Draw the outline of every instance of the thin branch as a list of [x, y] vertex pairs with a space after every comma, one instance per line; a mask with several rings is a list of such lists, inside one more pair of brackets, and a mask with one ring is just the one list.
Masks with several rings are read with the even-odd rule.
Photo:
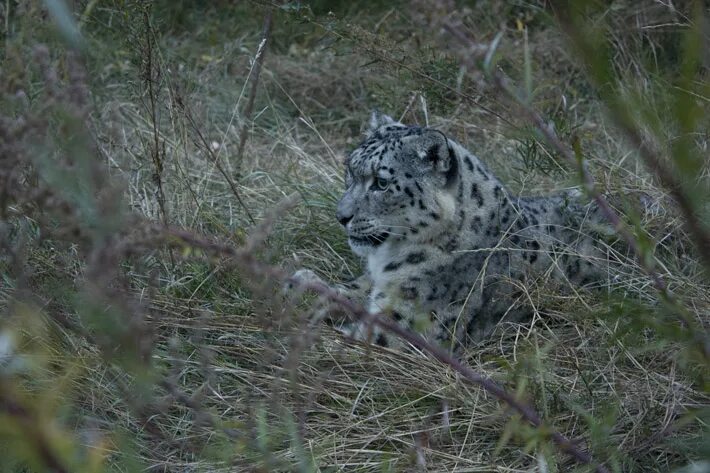
[[[585, 190], [595, 201], [605, 217], [631, 248], [645, 272], [650, 276], [656, 288], [663, 293], [667, 293], [667, 285], [662, 277], [643, 257], [641, 250], [635, 237], [624, 224], [621, 218], [598, 190], [594, 179], [587, 167], [579, 163], [573, 151], [561, 141], [552, 127], [545, 121], [541, 115], [521, 98], [506, 76], [499, 68], [492, 73], [493, 84], [511, 101], [516, 105], [527, 121], [534, 125], [536, 129], [540, 131], [549, 145], [553, 148], [573, 166], [578, 169], [582, 177]], [[443, 27], [465, 47], [471, 47], [471, 42], [465, 34], [456, 26], [449, 22], [445, 22]], [[467, 67], [480, 69], [474, 58], [464, 57], [463, 60]]]
[[[652, 142], [641, 129], [635, 120], [630, 119], [628, 110], [625, 109], [627, 103], [610, 100], [603, 100], [611, 112], [609, 116], [615, 124], [624, 134], [630, 143], [639, 151], [639, 155], [646, 166], [658, 179], [663, 187], [667, 189], [677, 203], [683, 215], [685, 224], [706, 267], [710, 269], [710, 230], [701, 222], [690, 197], [684, 189], [684, 185], [678, 178], [672, 167], [666, 164], [670, 161], [663, 157], [657, 147], [650, 144]], [[590, 58], [594, 57], [596, 45], [591, 43], [589, 38], [584, 31], [574, 27], [577, 22], [573, 21], [568, 5], [559, 1], [551, 3], [560, 28], [565, 32], [579, 52], [578, 56], [583, 62], [598, 90], [603, 88], [598, 76], [590, 65]]]
[[261, 72], [266, 52], [267, 46], [271, 35], [273, 11], [269, 9], [266, 14], [262, 31], [262, 37], [254, 59], [253, 70], [250, 76], [250, 87], [248, 100], [241, 118], [243, 121], [239, 136], [238, 148], [236, 158], [236, 165], [237, 169], [241, 168], [243, 158], [243, 154], [248, 135], [248, 130], [251, 120]]
[[662, 185], [668, 190], [675, 200], [683, 214], [684, 220], [690, 234], [707, 268], [710, 268], [710, 234], [700, 220], [687, 193], [683, 190], [684, 186], [678, 179], [673, 171], [667, 166], [665, 161], [656, 148], [650, 145], [650, 141], [644, 137], [639, 128], [620, 119], [618, 113], [610, 113], [619, 129], [625, 133], [627, 138], [638, 150], [647, 167], [651, 169]]
[[538, 112], [524, 102], [518, 95], [508, 79], [501, 70], [496, 70], [493, 74], [493, 81], [496, 87], [503, 92], [518, 106], [524, 117], [540, 131], [549, 145], [550, 145], [572, 165], [576, 167], [582, 176], [583, 185], [585, 190], [598, 206], [604, 216], [613, 227], [616, 232], [620, 234], [636, 256], [639, 263], [643, 269], [652, 280], [657, 290], [667, 295], [667, 285], [661, 274], [643, 257], [643, 253], [635, 237], [625, 224], [620, 216], [611, 206], [603, 195], [598, 190], [594, 178], [584, 164], [580, 164], [576, 158], [573, 151], [561, 141], [552, 127], [542, 117]]
[[153, 143], [145, 145], [151, 156], [154, 165], [153, 180], [156, 186], [156, 195], [161, 219], [167, 226], [168, 220], [165, 205], [165, 197], [162, 184], [163, 161], [161, 155], [161, 146], [160, 133], [158, 128], [159, 124], [157, 105], [158, 97], [155, 88], [156, 83], [160, 81], [160, 69], [158, 65], [154, 63], [154, 54], [153, 50], [154, 42], [152, 27], [148, 10], [146, 8], [143, 12], [144, 20], [144, 42], [140, 51], [142, 58], [142, 78], [143, 84], [146, 88], [148, 99], [148, 104], [144, 104], [149, 115], [149, 121], [152, 127], [152, 133]]
[[[694, 327], [692, 335], [694, 341], [705, 357], [710, 358], [710, 338], [705, 330], [696, 326], [691, 318], [680, 305], [676, 303], [661, 274], [655, 269], [652, 258], [648, 258], [634, 235], [628, 228], [623, 220], [597, 188], [594, 178], [585, 165], [583, 161], [578, 160], [573, 150], [563, 143], [552, 128], [535, 109], [522, 99], [503, 71], [497, 69], [490, 73], [493, 85], [515, 104], [525, 119], [536, 127], [542, 134], [547, 142], [551, 146], [574, 167], [580, 172], [584, 189], [597, 205], [602, 214], [624, 240], [636, 257], [638, 263], [642, 269], [649, 277], [662, 300], [675, 308], [674, 312], [681, 325], [687, 329]], [[465, 47], [471, 47], [471, 42], [465, 34], [455, 25], [445, 20], [443, 27]], [[463, 60], [467, 67], [482, 69], [475, 59], [467, 55]]]
[[[154, 32], [147, 7], [143, 12], [144, 16], [145, 42], [142, 52], [144, 64], [144, 73], [143, 80], [147, 88], [149, 104], [148, 106], [149, 120], [152, 125], [152, 132], [153, 140], [152, 147], [149, 143], [147, 147], [151, 155], [154, 166], [153, 181], [156, 186], [156, 196], [161, 217], [164, 225], [168, 225], [168, 215], [165, 203], [165, 195], [163, 185], [163, 176], [165, 152], [165, 142], [160, 140], [159, 121], [157, 104], [160, 88], [156, 91], [154, 86], [159, 85], [161, 77], [160, 63], [154, 59], [154, 47], [157, 43], [154, 37]], [[169, 255], [172, 266], [175, 265], [174, 255], [170, 249]]]
[[233, 194], [244, 211], [252, 224], [255, 224], [256, 222], [242, 198], [234, 182], [229, 175], [224, 169], [220, 162], [219, 157], [215, 154], [210, 145], [193, 118], [192, 113], [189, 107], [180, 96], [176, 96], [175, 101], [178, 106], [182, 109], [189, 123], [193, 130], [197, 135], [203, 147], [220, 173], [228, 183]]
[[[304, 288], [312, 290], [322, 296], [327, 298], [352, 314], [360, 321], [374, 324], [404, 340], [416, 348], [429, 354], [438, 361], [448, 366], [461, 375], [470, 383], [480, 386], [501, 401], [507, 404], [521, 415], [521, 417], [538, 429], [543, 425], [543, 420], [533, 408], [519, 399], [493, 380], [476, 372], [461, 361], [439, 346], [428, 341], [421, 335], [403, 327], [395, 321], [383, 314], [371, 314], [361, 306], [351, 301], [339, 293], [319, 283], [304, 283]], [[589, 453], [578, 448], [573, 441], [557, 431], [552, 431], [550, 437], [560, 450], [582, 464], [593, 465], [596, 472], [601, 473], [609, 473], [608, 469], [600, 464], [594, 464], [594, 460]]]
[[[297, 280], [290, 277], [280, 268], [262, 263], [255, 258], [252, 245], [237, 249], [221, 243], [208, 241], [182, 229], [169, 228], [162, 231], [167, 243], [174, 245], [178, 242], [210, 253], [214, 256], [230, 258], [232, 264], [236, 264], [256, 275], [271, 278], [277, 281], [285, 281], [303, 290], [311, 290], [328, 301], [340, 307], [359, 321], [366, 324], [374, 324], [391, 333], [459, 373], [466, 381], [479, 386], [520, 414], [523, 419], [538, 428], [543, 426], [544, 421], [532, 407], [522, 401], [491, 379], [476, 372], [444, 349], [428, 341], [420, 335], [401, 326], [384, 314], [368, 312], [363, 306], [349, 299], [333, 289], [321, 283]], [[589, 453], [580, 449], [575, 442], [558, 432], [552, 431], [550, 437], [558, 448], [581, 464], [591, 465], [597, 473], [610, 473], [606, 467], [595, 462]]]

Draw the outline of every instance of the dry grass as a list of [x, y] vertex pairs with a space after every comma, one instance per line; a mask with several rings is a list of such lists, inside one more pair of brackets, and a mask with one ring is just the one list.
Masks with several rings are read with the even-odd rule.
[[[10, 389], [29, 409], [60, 458], [77, 470], [158, 471], [386, 471], [527, 472], [570, 471], [575, 466], [554, 450], [545, 430], [533, 430], [487, 393], [466, 383], [453, 371], [419, 352], [400, 353], [346, 342], [325, 325], [307, 325], [313, 298], [281, 300], [278, 281], [259, 278], [225, 260], [174, 250], [150, 250], [116, 263], [115, 279], [91, 280], [98, 251], [86, 251], [83, 240], [38, 238], [37, 208], [16, 206], [3, 223], [2, 294], [4, 319], [0, 319], [0, 391]], [[265, 7], [253, 4], [197, 6], [108, 2], [77, 2], [76, 11], [85, 12], [83, 34], [92, 47], [86, 55], [91, 95], [90, 133], [110, 178], [124, 188], [123, 204], [142, 220], [167, 222], [229, 245], [241, 246], [255, 230], [224, 174], [232, 178], [244, 206], [258, 223], [286, 196], [298, 195], [297, 205], [281, 215], [264, 243], [255, 250], [259, 260], [288, 268], [309, 267], [333, 282], [360, 274], [333, 214], [342, 183], [340, 160], [358, 141], [361, 124], [375, 106], [407, 121], [439, 127], [485, 160], [515, 191], [534, 195], [577, 185], [577, 175], [521, 121], [515, 110], [483, 79], [460, 74], [456, 58], [444, 54], [420, 18], [403, 7], [375, 4], [368, 10], [342, 6], [334, 15], [276, 11], [272, 43], [263, 67], [241, 166], [232, 161], [239, 146], [251, 62], [257, 49]], [[571, 293], [541, 282], [526, 291], [536, 315], [530, 324], [501, 324], [490, 340], [467, 350], [469, 366], [506, 386], [536, 408], [555, 430], [577, 439], [613, 471], [670, 471], [695, 461], [708, 463], [708, 364], [688, 348], [637, 262], [612, 237], [608, 251], [621, 266], [613, 287], [592, 293]], [[536, 108], [554, 119], [562, 141], [579, 141], [592, 173], [607, 193], [642, 195], [659, 205], [639, 222], [656, 245], [657, 267], [674, 294], [701, 327], [710, 327], [710, 286], [669, 199], [604, 115], [604, 107], [540, 4], [478, 2], [467, 21], [468, 30], [485, 44], [504, 26], [500, 63], [515, 79], [523, 80], [525, 47], [532, 58]], [[651, 0], [641, 8], [610, 11], [612, 24], [637, 24], [614, 35], [619, 70], [661, 89], [661, 74], [641, 56], [651, 47], [656, 62], [673, 61], [673, 29], [688, 19]], [[47, 460], [33, 451], [1, 446], [34, 445], [15, 424], [0, 428], [0, 467], [8, 471], [40, 470]], [[114, 288], [130, 309], [118, 317], [89, 323], [83, 318], [85, 287]], [[11, 1], [4, 60], [27, 57], [34, 44], [25, 31], [30, 27]], [[156, 111], [151, 110], [141, 69], [145, 41], [154, 41]], [[40, 22], [62, 85], [70, 82], [70, 68], [45, 19]], [[31, 72], [2, 91], [26, 91], [32, 109], [47, 90]], [[139, 361], [109, 354], [106, 345], [121, 353], [133, 336], [148, 354]], [[163, 218], [156, 188], [155, 149], [162, 159], [160, 178], [165, 210]], [[142, 9], [150, 11], [154, 30], [145, 36]], [[697, 135], [698, 147], [707, 150], [707, 135]], [[0, 424], [13, 418], [0, 408]], [[8, 70], [32, 68], [17, 61]], [[38, 6], [25, 14], [43, 17]], [[14, 340], [6, 355], [2, 340]], [[516, 23], [528, 28], [527, 41]]]

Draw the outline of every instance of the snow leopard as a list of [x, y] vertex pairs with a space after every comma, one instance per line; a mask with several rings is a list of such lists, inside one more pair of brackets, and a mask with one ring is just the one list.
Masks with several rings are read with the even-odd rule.
[[[521, 321], [532, 313], [524, 295], [526, 284], [533, 278], [554, 279], [568, 284], [581, 286], [597, 284], [605, 277], [604, 254], [589, 231], [587, 223], [600, 220], [598, 212], [573, 192], [541, 197], [514, 196], [480, 159], [441, 131], [434, 128], [407, 125], [374, 111], [363, 141], [345, 160], [345, 190], [337, 205], [336, 217], [345, 230], [351, 250], [364, 261], [365, 273], [352, 283], [337, 286], [337, 290], [356, 301], [363, 302], [370, 312], [383, 315], [443, 346], [456, 350], [486, 338], [502, 320]], [[341, 329], [353, 338], [370, 341], [385, 347], [399, 348], [405, 343], [369, 323], [349, 322]], [[311, 270], [300, 270], [294, 277], [321, 281]]]

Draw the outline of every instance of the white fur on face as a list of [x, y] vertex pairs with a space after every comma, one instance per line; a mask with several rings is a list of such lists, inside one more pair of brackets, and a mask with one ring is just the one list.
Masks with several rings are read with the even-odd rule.
[[456, 201], [454, 196], [450, 193], [446, 191], [441, 190], [436, 192], [435, 199], [441, 210], [442, 214], [442, 218], [445, 220], [449, 220], [453, 219], [456, 211]]

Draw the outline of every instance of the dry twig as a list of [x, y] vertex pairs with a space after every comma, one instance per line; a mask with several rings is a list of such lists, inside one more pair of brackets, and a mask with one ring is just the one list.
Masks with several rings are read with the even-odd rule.
[[[652, 145], [653, 140], [645, 134], [635, 121], [629, 118], [629, 112], [623, 108], [628, 104], [614, 100], [605, 100], [605, 104], [612, 111], [609, 115], [619, 130], [623, 132], [628, 140], [639, 153], [639, 155], [646, 166], [669, 192], [677, 203], [683, 215], [685, 224], [706, 267], [710, 269], [710, 230], [701, 222], [692, 202], [683, 185], [670, 165], [668, 160], [663, 157], [657, 146]], [[596, 45], [592, 43], [590, 36], [575, 26], [578, 22], [574, 21], [570, 7], [566, 2], [552, 1], [553, 10], [558, 19], [558, 23], [580, 53], [578, 56], [584, 61], [587, 68], [591, 70], [591, 59], [597, 55], [595, 51]], [[598, 89], [604, 89], [607, 85], [599, 83], [597, 76], [593, 72], [589, 74]]]
[[236, 165], [238, 169], [242, 166], [243, 154], [248, 135], [248, 130], [251, 120], [261, 72], [268, 44], [271, 35], [273, 11], [269, 9], [265, 17], [262, 32], [262, 38], [254, 58], [253, 68], [250, 77], [250, 89], [247, 103], [242, 116], [243, 121], [239, 136], [238, 148], [236, 158]]
[[[676, 303], [663, 277], [656, 269], [653, 263], [653, 258], [648, 258], [635, 237], [619, 215], [612, 207], [607, 200], [597, 188], [596, 182], [583, 161], [577, 159], [573, 150], [561, 141], [554, 130], [533, 107], [523, 100], [502, 70], [496, 69], [490, 72], [493, 85], [507, 97], [518, 109], [522, 113], [524, 118], [538, 129], [550, 145], [573, 166], [577, 168], [582, 177], [582, 182], [585, 190], [594, 201], [604, 216], [614, 229], [624, 240], [636, 257], [637, 261], [644, 272], [648, 275], [663, 301], [675, 308], [674, 312], [684, 328], [694, 327], [696, 325], [691, 318], [680, 305]], [[449, 21], [444, 21], [443, 26], [464, 47], [472, 49], [474, 44], [458, 26]], [[693, 337], [701, 352], [710, 359], [710, 339], [701, 327], [693, 333]], [[467, 67], [477, 70], [482, 68], [475, 58], [466, 55], [463, 59]]]
[[[171, 228], [165, 230], [166, 243], [174, 244], [180, 242], [188, 246], [201, 249], [214, 256], [228, 256], [231, 262], [256, 275], [271, 278], [276, 281], [287, 281], [297, 288], [314, 292], [331, 303], [341, 308], [360, 322], [367, 324], [373, 324], [393, 334], [457, 372], [468, 382], [481, 387], [520, 414], [523, 419], [538, 428], [543, 426], [543, 420], [533, 408], [522, 401], [491, 379], [476, 372], [444, 349], [428, 341], [420, 335], [401, 326], [385, 315], [380, 313], [376, 314], [370, 313], [362, 306], [321, 283], [300, 281], [289, 277], [282, 269], [259, 262], [254, 256], [251, 244], [243, 249], [237, 249], [221, 243], [207, 241], [185, 230]], [[550, 437], [560, 450], [582, 464], [594, 466], [594, 471], [601, 473], [609, 473], [608, 469], [601, 464], [596, 464], [589, 453], [579, 448], [578, 443], [553, 430]]]
[[252, 224], [257, 223], [242, 198], [233, 180], [225, 170], [220, 161], [218, 156], [214, 151], [207, 140], [192, 116], [192, 112], [181, 96], [176, 96], [175, 100], [177, 105], [182, 109], [192, 129], [196, 133], [203, 148], [210, 158], [231, 189], [232, 193]]

